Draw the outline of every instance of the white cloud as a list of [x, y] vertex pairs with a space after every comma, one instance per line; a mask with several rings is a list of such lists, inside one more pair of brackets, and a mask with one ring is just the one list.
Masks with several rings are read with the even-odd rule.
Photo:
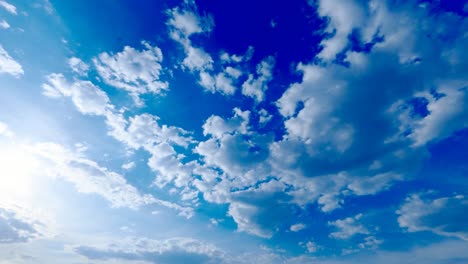
[[12, 14], [16, 15], [17, 14], [17, 10], [15, 6], [3, 0], [0, 0], [0, 7], [4, 8], [4, 9]]
[[131, 161], [131, 162], [126, 163], [122, 165], [122, 169], [126, 170], [130, 170], [134, 168], [136, 166], [135, 162]]
[[2, 201], [0, 204], [0, 244], [11, 243], [21, 243], [28, 242], [35, 239], [45, 238], [49, 238], [54, 235], [51, 224], [43, 213], [38, 210], [33, 208], [29, 208], [15, 204], [14, 205], [6, 204]]
[[468, 241], [468, 230], [466, 226], [467, 218], [466, 212], [468, 209], [468, 200], [462, 195], [458, 195], [451, 197], [444, 197], [433, 199], [423, 198], [424, 195], [418, 194], [414, 194], [406, 198], [405, 202], [397, 212], [398, 216], [398, 222], [400, 226], [410, 232], [429, 231], [439, 235], [457, 237]]
[[306, 246], [307, 252], [310, 253], [315, 253], [317, 251], [317, 247], [315, 243], [311, 241], [309, 241], [305, 244]]
[[84, 193], [93, 193], [101, 196], [108, 201], [114, 207], [126, 207], [136, 209], [144, 205], [153, 204], [156, 200], [153, 196], [140, 194], [136, 188], [128, 184], [123, 176], [98, 165], [96, 162], [76, 155], [62, 146], [54, 143], [39, 143], [31, 147], [31, 151], [48, 162], [50, 162], [51, 170], [51, 176], [62, 178], [74, 184], [78, 191]]
[[323, 40], [321, 44], [325, 46], [318, 56], [326, 60], [333, 60], [337, 54], [343, 50], [348, 42], [348, 36], [352, 30], [361, 25], [363, 21], [364, 10], [353, 1], [339, 0], [328, 1], [330, 0], [320, 0], [318, 6], [318, 12], [320, 16], [325, 16], [331, 18], [327, 27], [327, 33], [334, 33], [333, 37]]
[[307, 226], [301, 223], [299, 223], [297, 224], [291, 225], [290, 227], [290, 231], [294, 232], [298, 232], [302, 230]]
[[372, 195], [387, 189], [391, 186], [393, 182], [402, 180], [403, 177], [401, 175], [392, 173], [384, 173], [380, 174], [370, 177], [357, 177], [351, 180], [351, 183], [347, 186], [349, 190], [353, 191], [354, 194], [359, 195]]
[[329, 225], [334, 227], [339, 230], [337, 231], [330, 233], [330, 237], [338, 239], [347, 239], [357, 234], [369, 234], [369, 231], [359, 222], [360, 218], [361, 220], [362, 214], [359, 214], [353, 217], [348, 217], [344, 219], [328, 222]]
[[17, 78], [24, 74], [23, 68], [22, 67], [17, 61], [13, 59], [3, 47], [4, 46], [0, 45], [0, 73], [6, 73], [11, 75]]
[[410, 136], [414, 141], [416, 145], [422, 145], [432, 140], [444, 138], [450, 135], [459, 128], [468, 126], [468, 118], [466, 114], [468, 107], [465, 102], [468, 102], [468, 80], [462, 83], [447, 83], [448, 87], [443, 87], [438, 90], [446, 96], [436, 100], [431, 96], [425, 97], [430, 100], [426, 109], [431, 113], [419, 121], [416, 121], [414, 132]]
[[14, 136], [14, 133], [9, 129], [8, 125], [0, 121], [0, 136], [10, 137]]
[[123, 176], [106, 168], [101, 166], [94, 161], [84, 157], [82, 153], [74, 153], [68, 149], [58, 144], [49, 142], [37, 143], [27, 147], [32, 154], [42, 159], [42, 166], [47, 166], [41, 170], [51, 177], [65, 180], [73, 184], [78, 192], [89, 194], [97, 194], [109, 202], [112, 207], [120, 208], [124, 207], [136, 210], [144, 206], [158, 205], [178, 211], [181, 216], [188, 218], [193, 217], [193, 209], [188, 207], [184, 207], [174, 203], [158, 199], [149, 194], [143, 194], [139, 192], [137, 188], [129, 184]]
[[194, 142], [192, 138], [188, 132], [178, 127], [163, 125], [158, 124], [159, 117], [148, 114], [143, 114], [130, 117], [128, 121], [120, 114], [106, 113], [106, 122], [110, 130], [109, 134], [132, 149], [144, 149], [151, 155], [147, 163], [150, 168], [157, 173], [154, 184], [159, 187], [163, 187], [172, 182], [178, 187], [185, 187], [191, 183], [191, 175], [194, 168], [198, 165], [194, 162], [185, 164], [180, 161], [183, 157], [179, 155], [174, 149], [174, 145], [185, 147]]
[[74, 104], [81, 113], [95, 115], [104, 115], [110, 107], [110, 101], [106, 93], [101, 90], [89, 81], [82, 81], [76, 80], [71, 83], [61, 74], [54, 74], [56, 73], [46, 76], [47, 82], [42, 85], [43, 90], [43, 94], [49, 97], [71, 97]]
[[275, 63], [275, 59], [272, 57], [268, 57], [258, 64], [256, 69], [257, 75], [256, 79], [253, 74], [249, 74], [248, 79], [243, 83], [242, 88], [242, 93], [246, 96], [252, 97], [258, 102], [264, 101], [265, 97], [264, 93], [268, 88], [268, 83], [273, 79], [272, 73]]
[[268, 111], [262, 108], [259, 112], [259, 121], [260, 125], [264, 126], [265, 125], [273, 118], [273, 115], [269, 114]]
[[207, 32], [211, 31], [213, 26], [213, 22], [212, 18], [208, 16], [204, 17], [200, 16], [197, 12], [196, 8], [193, 3], [190, 8], [193, 10], [185, 9], [181, 9], [177, 7], [173, 9], [167, 11], [169, 18], [167, 23], [172, 30], [172, 37], [176, 39], [188, 39], [191, 35], [199, 33]]
[[69, 66], [72, 70], [74, 72], [81, 76], [86, 76], [89, 69], [89, 65], [88, 65], [79, 58], [75, 57], [73, 57], [68, 60], [68, 64]]
[[199, 263], [218, 263], [222, 261], [226, 253], [215, 246], [204, 241], [197, 240], [192, 238], [177, 237], [161, 240], [139, 237], [126, 237], [117, 240], [111, 244], [105, 245], [89, 245], [73, 246], [73, 251], [86, 257], [91, 260], [103, 260], [114, 259], [119, 260], [124, 259], [128, 259], [136, 261], [139, 260], [161, 263], [191, 263], [196, 260]]
[[160, 76], [162, 71], [162, 64], [163, 56], [161, 51], [158, 47], [154, 47], [146, 42], [142, 42], [144, 49], [140, 51], [132, 47], [125, 46], [123, 50], [115, 54], [103, 52], [97, 57], [92, 59], [99, 74], [103, 79], [106, 84], [125, 90], [130, 93], [137, 105], [143, 105], [139, 95], [147, 93], [160, 94], [168, 89], [168, 83], [160, 80]]
[[187, 67], [188, 69], [192, 71], [196, 70], [201, 71], [207, 69], [211, 69], [212, 67], [213, 61], [210, 55], [202, 49], [200, 48], [196, 48], [191, 46], [187, 46], [186, 49], [186, 57], [183, 61], [183, 66]]
[[247, 133], [248, 129], [249, 119], [250, 115], [250, 111], [243, 111], [238, 108], [233, 108], [234, 116], [226, 120], [218, 116], [213, 115], [209, 117], [206, 121], [203, 126], [203, 133], [205, 136], [210, 135], [214, 137], [219, 139], [225, 134], [231, 134], [237, 132], [244, 134]]
[[365, 237], [363, 242], [359, 243], [358, 246], [361, 249], [374, 249], [378, 248], [379, 245], [383, 243], [383, 240], [380, 240], [373, 236], [367, 236], [369, 237]]
[[207, 52], [201, 48], [193, 46], [190, 36], [194, 34], [206, 33], [211, 31], [213, 26], [213, 19], [209, 16], [200, 16], [194, 3], [190, 3], [188, 7], [184, 9], [181, 9], [177, 7], [167, 11], [169, 18], [167, 22], [169, 29], [171, 38], [183, 46], [185, 53], [185, 57], [182, 63], [186, 67], [191, 71], [203, 71], [212, 68], [213, 60]]
[[0, 28], [7, 29], [11, 28], [10, 27], [9, 23], [5, 20], [1, 20], [0, 23]]
[[251, 234], [261, 237], [266, 238], [271, 238], [273, 234], [272, 231], [263, 228], [252, 219], [258, 212], [258, 208], [252, 205], [241, 203], [230, 203], [228, 214], [232, 216], [237, 225], [238, 231], [244, 231]]

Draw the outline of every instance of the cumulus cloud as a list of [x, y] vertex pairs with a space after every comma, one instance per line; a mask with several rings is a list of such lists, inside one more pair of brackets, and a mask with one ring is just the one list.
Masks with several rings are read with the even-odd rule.
[[2, 45], [0, 45], [0, 73], [6, 73], [18, 78], [25, 73], [21, 65], [9, 55], [9, 53], [4, 49]]
[[369, 234], [369, 232], [367, 228], [358, 221], [362, 218], [362, 214], [361, 214], [356, 215], [356, 216], [329, 222], [328, 224], [334, 227], [338, 230], [337, 231], [330, 233], [330, 237], [338, 239], [348, 239], [357, 234]]
[[68, 64], [69, 66], [72, 70], [74, 72], [81, 76], [86, 76], [89, 69], [89, 65], [84, 62], [79, 58], [75, 57], [71, 57], [73, 58], [68, 59]]
[[[199, 80], [198, 83], [207, 91], [213, 93], [219, 92], [219, 93], [230, 96], [234, 95], [239, 84], [239, 79], [243, 74], [244, 64], [251, 59], [254, 48], [250, 46], [244, 55], [230, 54], [222, 52], [217, 62], [204, 48], [195, 45], [191, 38], [192, 35], [201, 34], [206, 34], [212, 31], [214, 25], [213, 18], [209, 15], [201, 15], [198, 11], [198, 9], [194, 2], [186, 2], [182, 8], [177, 7], [169, 10], [167, 12], [169, 18], [167, 22], [169, 30], [170, 37], [184, 48], [185, 57], [182, 61], [182, 67], [197, 75]], [[262, 101], [268, 83], [272, 78], [272, 69], [274, 65], [274, 57], [268, 57], [257, 66], [257, 78], [252, 74], [249, 75], [248, 80], [242, 84], [244, 95], [256, 98], [257, 101]]]
[[268, 87], [268, 83], [272, 80], [273, 76], [272, 70], [274, 69], [275, 59], [272, 57], [268, 57], [258, 64], [257, 67], [256, 72], [258, 76], [255, 78], [253, 74], [249, 74], [248, 79], [243, 83], [242, 88], [242, 93], [247, 96], [252, 97], [258, 102], [263, 101], [265, 96], [264, 94]]
[[462, 195], [448, 196], [450, 197], [429, 198], [433, 195], [427, 194], [414, 194], [406, 198], [405, 202], [397, 212], [399, 226], [411, 232], [429, 231], [439, 235], [446, 236], [457, 237], [468, 241], [468, 230], [466, 226], [467, 218], [466, 210], [468, 209], [468, 200]]
[[202, 16], [198, 13], [197, 8], [194, 3], [182, 8], [177, 7], [169, 10], [167, 12], [169, 18], [167, 22], [169, 29], [171, 38], [183, 46], [186, 55], [182, 62], [183, 66], [187, 68], [191, 71], [202, 71], [212, 69], [213, 59], [204, 49], [193, 46], [190, 37], [195, 34], [206, 33], [211, 31], [213, 27], [213, 19], [209, 16]]
[[89, 81], [76, 80], [71, 82], [68, 81], [63, 74], [58, 74], [54, 73], [46, 76], [47, 82], [42, 85], [44, 95], [54, 98], [62, 97], [70, 97], [72, 101], [79, 111], [84, 114], [97, 115], [104, 115], [110, 107], [110, 101], [106, 93]]
[[157, 173], [156, 177], [154, 182], [156, 186], [163, 187], [169, 183], [173, 182], [179, 187], [184, 187], [190, 184], [190, 179], [193, 169], [198, 165], [195, 163], [185, 163], [181, 162], [181, 156], [174, 150], [174, 146], [179, 146], [186, 147], [190, 144], [194, 143], [194, 141], [188, 132], [178, 127], [163, 125], [158, 124], [159, 117], [153, 115], [147, 114], [136, 115], [127, 119], [123, 118], [121, 114], [110, 113], [106, 115], [106, 122], [110, 129], [109, 134], [132, 149], [144, 149], [151, 155], [147, 163], [150, 168]]
[[115, 54], [104, 52], [97, 57], [93, 59], [94, 64], [99, 74], [106, 84], [122, 89], [130, 93], [137, 105], [143, 105], [139, 95], [147, 93], [160, 94], [168, 90], [168, 83], [160, 80], [160, 76], [163, 69], [161, 64], [163, 59], [163, 55], [160, 49], [152, 46], [147, 42], [142, 41], [143, 49], [142, 51], [126, 45], [123, 50]]

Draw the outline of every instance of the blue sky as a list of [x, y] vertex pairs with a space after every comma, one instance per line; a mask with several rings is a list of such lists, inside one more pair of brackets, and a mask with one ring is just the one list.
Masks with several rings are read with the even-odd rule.
[[468, 5], [465, 1], [301, 0], [284, 3], [280, 1], [170, 1], [128, 0], [110, 1], [0, 0], [0, 263], [312, 263], [339, 264], [368, 263], [411, 263], [448, 264], [468, 262], [468, 183], [468, 52]]

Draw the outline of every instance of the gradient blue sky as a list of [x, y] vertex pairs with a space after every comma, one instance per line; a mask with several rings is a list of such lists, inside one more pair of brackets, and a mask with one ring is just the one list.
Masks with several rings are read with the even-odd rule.
[[84, 0], [78, 1], [34, 0], [30, 1], [0, 0], [0, 263], [313, 263], [338, 264], [367, 263], [414, 263], [443, 264], [468, 263], [468, 51], [468, 4], [464, 1], [324, 0], [264, 1], [216, 1]]

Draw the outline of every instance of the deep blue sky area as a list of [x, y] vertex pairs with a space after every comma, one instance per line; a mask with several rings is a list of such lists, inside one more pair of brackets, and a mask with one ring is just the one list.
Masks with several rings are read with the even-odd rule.
[[167, 1], [133, 0], [70, 1], [48, 0], [0, 0], [0, 263], [94, 263], [98, 264], [203, 263], [364, 264], [422, 263], [435, 264], [468, 263], [468, 76], [467, 1], [322, 0], [256, 1], [171, 0]]

